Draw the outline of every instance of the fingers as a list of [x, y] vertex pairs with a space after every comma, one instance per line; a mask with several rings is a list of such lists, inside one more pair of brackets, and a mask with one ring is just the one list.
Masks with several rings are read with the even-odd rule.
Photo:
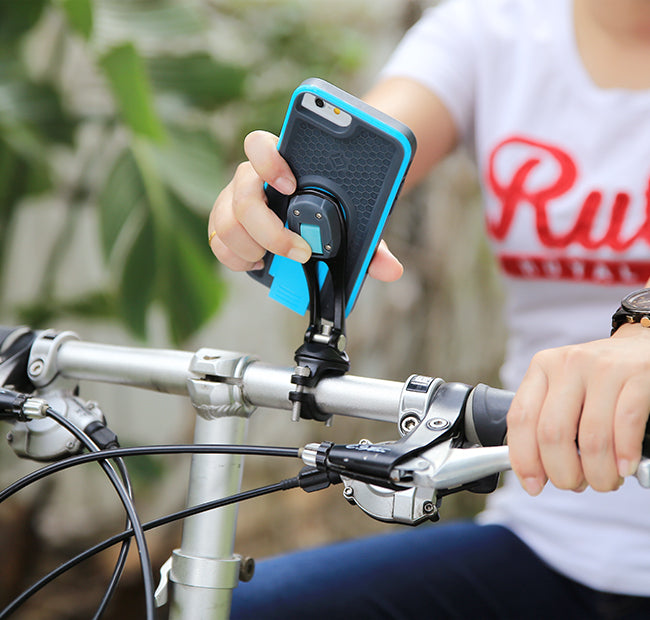
[[621, 391], [616, 406], [614, 422], [614, 448], [618, 473], [623, 478], [636, 472], [641, 458], [642, 445], [650, 410], [650, 395], [647, 388], [647, 380], [641, 377], [636, 377], [626, 383]]
[[270, 133], [262, 131], [254, 131], [246, 136], [244, 143], [244, 150], [248, 159], [256, 172], [263, 181], [269, 184], [282, 194], [291, 195], [296, 189], [296, 183], [295, 178], [288, 164], [279, 154], [277, 150], [278, 138]]
[[541, 352], [535, 356], [514, 399], [508, 415], [508, 438], [512, 467], [526, 490], [533, 495], [539, 493], [547, 479], [558, 488], [580, 491], [588, 485], [598, 491], [609, 491], [620, 487], [625, 476], [635, 472], [641, 457], [641, 448], [650, 409], [650, 387], [646, 378], [650, 375], [650, 335], [639, 327], [636, 332], [632, 327], [625, 338], [613, 338]]
[[263, 186], [257, 173], [250, 164], [243, 164], [233, 180], [232, 209], [228, 214], [234, 219], [224, 217], [222, 221], [217, 223], [217, 234], [224, 243], [243, 258], [251, 260], [250, 255], [244, 255], [244, 252], [254, 252], [256, 245], [275, 254], [287, 257], [300, 262], [306, 262], [311, 254], [311, 248], [304, 239], [286, 228], [278, 216], [267, 206]]
[[596, 364], [588, 380], [581, 419], [577, 437], [581, 461], [585, 479], [594, 490], [601, 491], [609, 491], [618, 488], [623, 482], [619, 475], [615, 451], [615, 424], [614, 415], [623, 385], [623, 376], [613, 359], [614, 364], [611, 368], [604, 352], [603, 358]]
[[279, 218], [268, 206], [263, 183], [268, 183], [279, 191], [291, 194], [295, 189], [295, 180], [287, 163], [276, 150], [277, 138], [265, 132], [254, 132], [245, 139], [245, 149], [250, 160], [239, 166], [232, 180], [217, 198], [209, 218], [208, 231], [211, 250], [220, 261], [235, 272], [262, 268], [261, 260], [267, 251], [305, 263], [311, 255], [311, 249], [307, 242], [298, 235], [288, 230]]
[[537, 438], [537, 430], [539, 418], [548, 388], [548, 380], [546, 374], [537, 357], [531, 364], [513, 400], [507, 416], [508, 441], [511, 464], [524, 489], [531, 495], [538, 495], [546, 482], [547, 477], [541, 459]]
[[585, 481], [584, 474], [576, 440], [585, 396], [585, 387], [582, 375], [575, 370], [586, 362], [580, 358], [582, 352], [578, 349], [564, 348], [556, 350], [542, 352], [541, 356], [548, 382], [548, 386], [540, 412], [537, 433], [540, 457], [546, 475], [556, 487], [563, 489], [583, 490]]

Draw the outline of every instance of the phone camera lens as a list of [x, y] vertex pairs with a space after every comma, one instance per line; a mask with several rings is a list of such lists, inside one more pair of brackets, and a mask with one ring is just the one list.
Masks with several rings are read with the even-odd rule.
[[323, 108], [325, 104], [324, 105], [324, 101], [320, 98], [316, 98], [315, 101], [315, 105], [320, 108]]

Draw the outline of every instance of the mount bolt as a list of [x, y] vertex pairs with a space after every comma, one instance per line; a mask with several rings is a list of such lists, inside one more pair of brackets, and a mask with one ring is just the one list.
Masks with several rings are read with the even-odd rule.
[[42, 373], [44, 369], [44, 364], [43, 360], [37, 359], [30, 365], [29, 372], [30, 375], [36, 377]]

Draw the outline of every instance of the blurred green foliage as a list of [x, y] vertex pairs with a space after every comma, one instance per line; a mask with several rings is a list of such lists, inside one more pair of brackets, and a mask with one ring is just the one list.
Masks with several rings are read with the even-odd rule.
[[[364, 49], [357, 32], [340, 24], [340, 15], [314, 17], [314, 2], [292, 0], [0, 0], [0, 294], [4, 311], [18, 312], [20, 319], [35, 327], [66, 314], [119, 320], [140, 338], [146, 338], [149, 310], [156, 304], [166, 317], [170, 338], [176, 345], [189, 337], [217, 312], [226, 292], [207, 244], [206, 215], [240, 153], [243, 135], [253, 128], [279, 129], [290, 92], [305, 77], [316, 75], [344, 83], [362, 65]], [[20, 208], [30, 199], [49, 197], [63, 205], [65, 219], [43, 268], [40, 284], [32, 300], [14, 309], [2, 278], [11, 268], [7, 250]], [[56, 290], [57, 277], [73, 243], [76, 224], [87, 209], [97, 210], [98, 238], [107, 275], [104, 281], [92, 283], [83, 294], [68, 298]], [[73, 174], [60, 161], [77, 161]]]

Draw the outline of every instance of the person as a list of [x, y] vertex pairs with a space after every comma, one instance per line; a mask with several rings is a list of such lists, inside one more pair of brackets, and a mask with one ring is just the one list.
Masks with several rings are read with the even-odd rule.
[[[510, 334], [501, 378], [505, 387], [517, 391], [508, 416], [508, 441], [514, 474], [489, 499], [477, 522], [444, 524], [307, 551], [261, 563], [256, 578], [235, 590], [232, 617], [292, 618], [304, 614], [319, 618], [645, 618], [650, 617], [650, 493], [628, 478], [639, 464], [650, 404], [650, 330], [638, 323], [623, 325], [609, 338], [609, 320], [624, 294], [648, 284], [650, 265], [650, 1], [639, 0], [447, 0], [426, 11], [396, 49], [365, 101], [407, 124], [417, 136], [418, 150], [407, 179], [407, 187], [419, 182], [435, 164], [461, 144], [472, 150], [481, 177], [487, 234], [502, 273], [506, 293], [505, 314]], [[290, 168], [277, 152], [275, 136], [254, 131], [244, 142], [247, 158], [218, 197], [209, 218], [210, 247], [221, 262], [234, 270], [256, 269], [266, 250], [305, 263], [311, 250], [304, 240], [287, 230], [265, 204], [263, 182], [288, 195], [297, 187]], [[382, 241], [371, 264], [370, 275], [388, 282], [401, 276], [402, 266]]]

